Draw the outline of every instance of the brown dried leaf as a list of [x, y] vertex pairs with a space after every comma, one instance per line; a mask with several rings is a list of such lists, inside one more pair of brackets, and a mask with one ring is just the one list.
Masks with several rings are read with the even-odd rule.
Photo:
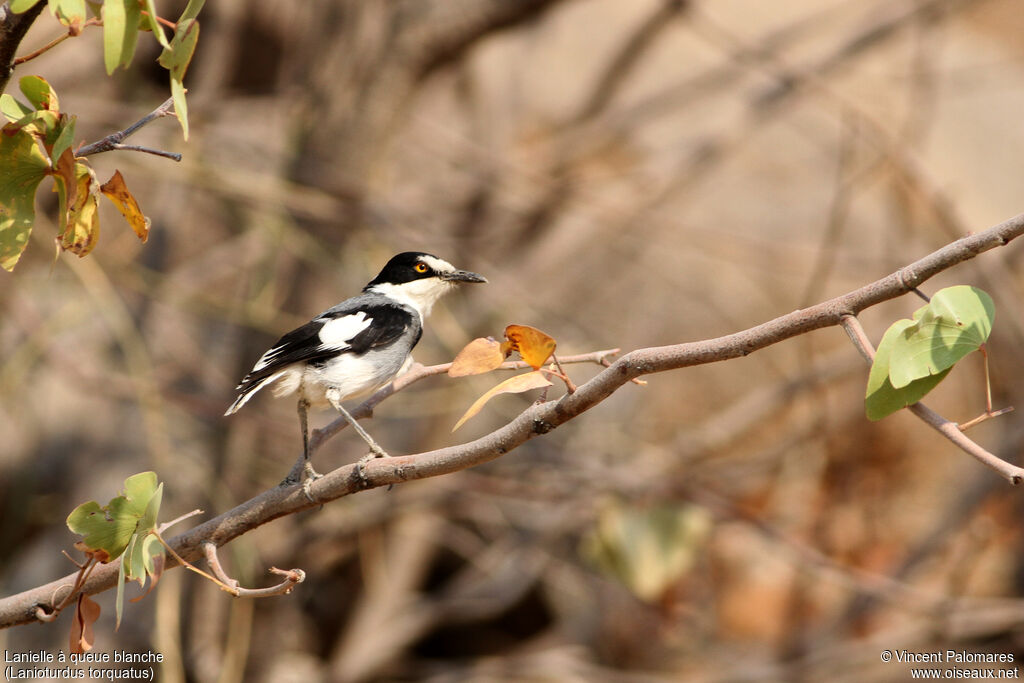
[[81, 654], [92, 649], [95, 638], [92, 626], [99, 619], [101, 607], [87, 595], [83, 593], [78, 596], [70, 637], [69, 646], [72, 653]]
[[534, 327], [513, 324], [506, 327], [505, 332], [506, 337], [525, 362], [536, 370], [540, 369], [552, 354], [556, 347], [555, 339]]
[[536, 371], [512, 377], [500, 383], [478, 398], [458, 421], [453, 428], [453, 432], [463, 425], [467, 420], [479, 413], [482, 408], [491, 398], [504, 393], [519, 393], [534, 389], [552, 386], [551, 382], [540, 371]]
[[112, 201], [143, 243], [147, 241], [150, 227], [150, 221], [141, 211], [136, 200], [127, 187], [119, 170], [115, 170], [114, 175], [104, 184], [100, 187], [100, 191]]
[[477, 338], [465, 346], [455, 357], [447, 374], [452, 377], [460, 377], [486, 373], [500, 366], [507, 355], [503, 345], [492, 338]]

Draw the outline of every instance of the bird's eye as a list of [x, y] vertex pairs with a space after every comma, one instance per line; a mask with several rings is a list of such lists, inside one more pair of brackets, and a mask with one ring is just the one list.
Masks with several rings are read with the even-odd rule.
[[414, 270], [418, 273], [426, 273], [428, 270], [428, 266], [423, 263], [418, 263], [414, 266]]

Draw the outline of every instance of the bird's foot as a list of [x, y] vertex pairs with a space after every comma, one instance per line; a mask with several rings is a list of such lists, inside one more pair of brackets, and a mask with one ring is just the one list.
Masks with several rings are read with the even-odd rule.
[[365, 455], [356, 462], [356, 473], [361, 482], [365, 485], [369, 487], [369, 482], [362, 467], [367, 463], [377, 458], [388, 458], [393, 457], [376, 444], [370, 444], [370, 452]]
[[303, 491], [307, 499], [314, 503], [318, 502], [312, 495], [311, 490], [311, 486], [314, 481], [323, 477], [323, 475], [315, 471], [311, 463], [307, 461], [304, 466], [303, 471], [303, 478], [302, 485]]

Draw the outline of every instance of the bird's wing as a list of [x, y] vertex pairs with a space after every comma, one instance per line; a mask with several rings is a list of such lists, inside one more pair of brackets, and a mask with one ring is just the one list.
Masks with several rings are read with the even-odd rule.
[[386, 304], [376, 304], [353, 307], [342, 304], [323, 313], [304, 325], [284, 335], [264, 354], [236, 388], [243, 394], [257, 390], [266, 380], [293, 363], [322, 361], [344, 353], [362, 354], [372, 349], [394, 342], [411, 326], [416, 325], [415, 315], [404, 307]]

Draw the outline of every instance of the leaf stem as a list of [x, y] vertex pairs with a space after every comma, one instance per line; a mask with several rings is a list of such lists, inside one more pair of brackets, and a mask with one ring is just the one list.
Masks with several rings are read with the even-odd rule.
[[69, 27], [66, 32], [39, 48], [21, 57], [14, 59], [12, 65], [17, 66], [36, 58], [58, 45], [68, 38], [78, 36], [82, 29], [88, 26], [95, 26], [102, 25], [102, 20], [95, 18], [90, 18], [83, 23], [82, 26], [77, 28]]

